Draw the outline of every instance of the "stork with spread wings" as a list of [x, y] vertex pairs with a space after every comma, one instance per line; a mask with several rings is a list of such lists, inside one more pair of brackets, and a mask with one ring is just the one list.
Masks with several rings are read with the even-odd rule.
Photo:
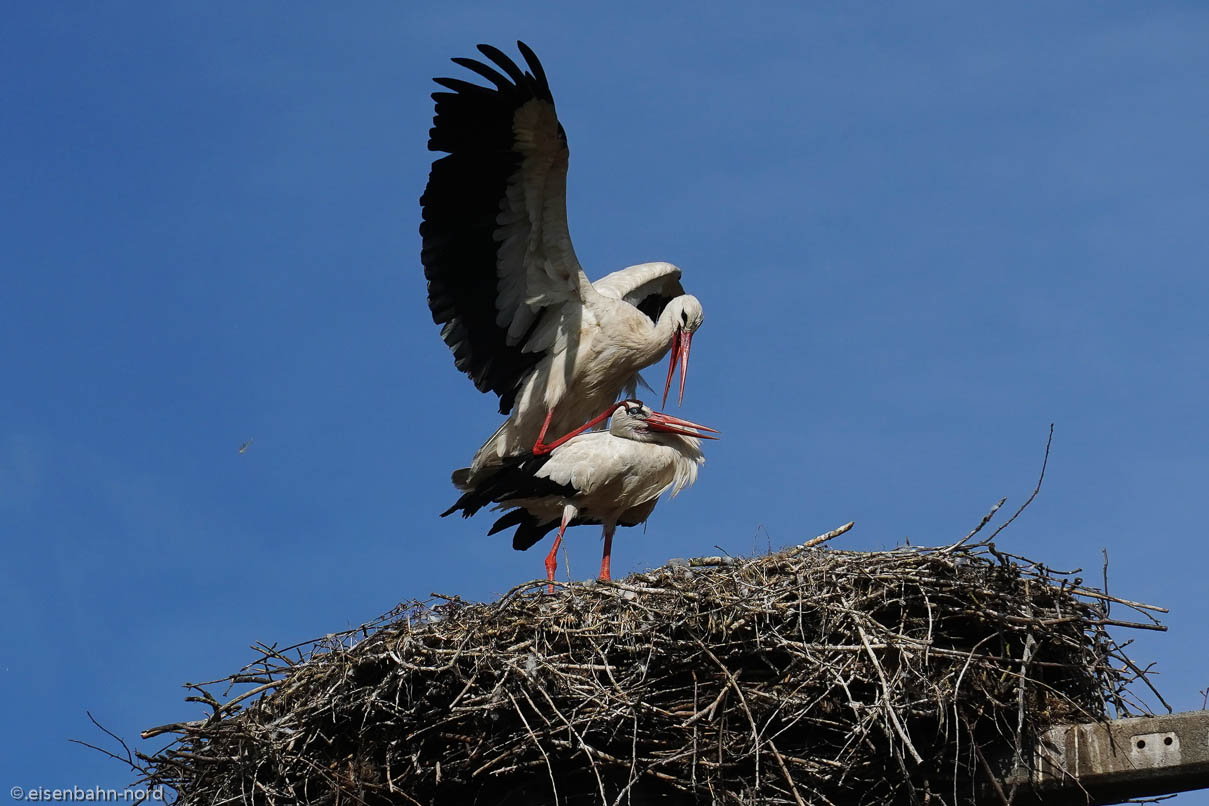
[[590, 282], [577, 260], [568, 230], [566, 204], [567, 142], [543, 68], [531, 48], [518, 41], [527, 71], [494, 46], [477, 46], [489, 63], [459, 57], [452, 60], [490, 83], [490, 87], [455, 78], [435, 78], [446, 91], [434, 92], [435, 114], [428, 149], [447, 154], [434, 162], [422, 202], [422, 261], [428, 283], [428, 304], [459, 369], [468, 375], [480, 391], [497, 393], [506, 421], [475, 454], [470, 476], [511, 456], [530, 451], [545, 453], [569, 434], [636, 385], [638, 372], [672, 351], [664, 392], [665, 403], [677, 364], [681, 369], [679, 392], [682, 401], [692, 336], [704, 319], [700, 302], [681, 287], [679, 267], [663, 262], [638, 264]]

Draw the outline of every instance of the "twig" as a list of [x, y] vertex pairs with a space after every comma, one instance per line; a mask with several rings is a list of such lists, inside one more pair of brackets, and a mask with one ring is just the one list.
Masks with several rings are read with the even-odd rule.
[[81, 740], [72, 739], [68, 741], [87, 747], [125, 764], [136, 772], [145, 773], [144, 769], [135, 763], [132, 751], [124, 740], [98, 722], [90, 711], [85, 711], [86, 715], [93, 725], [120, 744], [125, 753], [125, 758], [103, 748], [88, 743]]
[[1000, 525], [989, 537], [980, 542], [989, 544], [1027, 508], [1040, 492], [1046, 471], [1055, 424], [1051, 423], [1049, 429], [1041, 471], [1035, 488], [1027, 499], [1006, 522]]
[[857, 631], [875, 669], [883, 690], [884, 698], [883, 702], [888, 716], [900, 738], [909, 751], [917, 764], [922, 764], [923, 760], [914, 746], [900, 721], [896, 712], [891, 704], [893, 702], [888, 683], [881, 665], [873, 651], [863, 627], [857, 624]]
[[1019, 779], [1018, 771], [1023, 767], [1023, 740], [1026, 715], [1026, 702], [1029, 665], [1036, 647], [1036, 640], [1031, 632], [1026, 635], [1020, 665], [1020, 677], [1017, 686], [1017, 700], [1018, 706], [1015, 737], [1013, 749], [1013, 782], [1009, 790], [1008, 799], [1009, 803], [1013, 801], [1016, 793]]
[[145, 740], [167, 733], [183, 732], [191, 728], [195, 728], [206, 723], [207, 720], [195, 720], [195, 721], [171, 723], [143, 730], [140, 734], [140, 737]]
[[949, 553], [960, 547], [977, 534], [993, 517], [1006, 501], [1006, 497], [999, 500], [987, 513], [975, 528], [964, 537], [942, 550], [946, 553]]
[[1124, 605], [1137, 610], [1145, 610], [1163, 613], [1169, 613], [1169, 609], [1162, 607], [1133, 601], [1113, 596], [1110, 596], [1102, 592], [1079, 587], [1069, 587], [1068, 590], [1072, 593], [1082, 596], [1104, 600]]
[[1100, 626], [1118, 626], [1133, 629], [1137, 629], [1166, 632], [1168, 629], [1166, 625], [1151, 623], [1132, 622], [1110, 619], [1098, 619], [1087, 622], [1090, 624]]
[[508, 696], [513, 705], [515, 711], [520, 718], [528, 735], [540, 752], [544, 760], [549, 776], [552, 789], [553, 798], [552, 803], [557, 804], [559, 801], [558, 792], [555, 774], [548, 755], [537, 736], [534, 732], [517, 701], [513, 695], [509, 692]]
[[770, 748], [783, 774], [793, 796], [795, 801], [798, 806], [806, 806], [805, 802], [800, 794], [793, 778], [789, 771], [781, 754], [771, 738], [768, 742]]
[[809, 549], [831, 540], [847, 532], [852, 529], [854, 525], [854, 521], [850, 521], [845, 524], [830, 531], [819, 535], [805, 542], [794, 549], [795, 551]]
[[755, 789], [759, 792], [760, 780], [760, 747], [761, 743], [760, 734], [746, 700], [736, 678], [721, 660], [703, 643], [698, 640], [698, 645], [704, 653], [710, 657], [723, 673], [728, 684], [735, 691], [751, 729], [753, 744]]

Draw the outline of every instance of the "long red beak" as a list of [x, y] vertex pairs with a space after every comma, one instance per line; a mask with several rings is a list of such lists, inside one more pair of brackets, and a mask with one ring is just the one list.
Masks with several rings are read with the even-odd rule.
[[653, 412], [644, 420], [648, 426], [657, 430], [694, 437], [701, 439], [718, 439], [719, 437], [710, 435], [720, 433], [715, 429], [672, 416], [662, 412]]
[[682, 405], [691, 345], [692, 333], [686, 331], [678, 330], [674, 333], [670, 353], [670, 357], [668, 373], [666, 380], [661, 407], [666, 406], [667, 398], [678, 362], [681, 370], [677, 405]]

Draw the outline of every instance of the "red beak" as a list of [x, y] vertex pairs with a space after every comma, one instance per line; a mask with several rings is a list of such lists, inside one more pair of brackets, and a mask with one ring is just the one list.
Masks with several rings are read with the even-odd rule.
[[681, 371], [680, 375], [678, 405], [682, 405], [691, 345], [692, 333], [678, 329], [674, 334], [670, 351], [670, 357], [668, 373], [666, 380], [661, 407], [666, 405], [668, 395], [677, 364], [679, 362]]
[[661, 412], [652, 412], [646, 419], [646, 424], [650, 427], [660, 431], [694, 437], [701, 439], [718, 439], [719, 437], [710, 435], [719, 433], [717, 430]]

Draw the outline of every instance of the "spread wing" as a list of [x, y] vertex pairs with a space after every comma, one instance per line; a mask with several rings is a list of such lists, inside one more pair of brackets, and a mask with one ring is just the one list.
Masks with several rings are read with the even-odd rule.
[[435, 114], [428, 149], [448, 154], [435, 161], [422, 199], [421, 258], [428, 283], [428, 302], [434, 321], [442, 326], [441, 336], [453, 352], [456, 366], [470, 377], [480, 391], [499, 394], [501, 413], [511, 411], [522, 378], [569, 332], [577, 333], [584, 300], [595, 293], [576, 259], [567, 227], [565, 189], [569, 151], [543, 68], [531, 48], [517, 42], [528, 70], [523, 70], [499, 49], [483, 44], [477, 48], [492, 64], [457, 57], [454, 61], [492, 84], [485, 86], [454, 78], [434, 79], [448, 91], [434, 92]]

